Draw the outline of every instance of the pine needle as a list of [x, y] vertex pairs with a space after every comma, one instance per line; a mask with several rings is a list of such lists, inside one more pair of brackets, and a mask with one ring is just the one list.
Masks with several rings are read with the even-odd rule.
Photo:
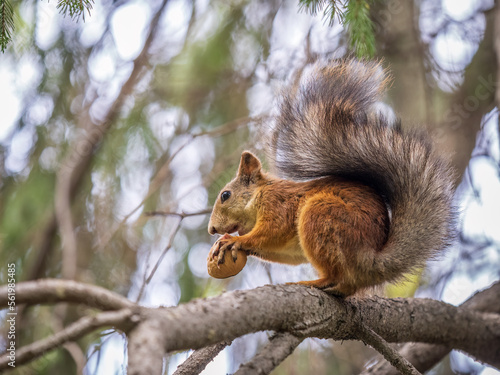
[[358, 57], [372, 57], [375, 53], [375, 39], [372, 21], [370, 18], [370, 8], [369, 1], [363, 0], [350, 0], [347, 5], [347, 10], [345, 13], [345, 22], [348, 27], [349, 36], [351, 47], [355, 52]]
[[13, 8], [8, 0], [0, 0], [0, 48], [3, 54], [8, 44], [12, 38], [12, 34], [14, 27], [13, 12]]
[[342, 23], [343, 13], [341, 7], [341, 2], [333, 0], [299, 0], [299, 10], [308, 12], [312, 15], [318, 14], [321, 9], [325, 8], [323, 12], [323, 18], [328, 20], [329, 26], [333, 26], [335, 16], [337, 16]]
[[64, 16], [68, 15], [74, 20], [78, 20], [81, 16], [85, 23], [85, 11], [86, 9], [90, 17], [90, 12], [94, 3], [94, 0], [59, 0], [57, 7], [59, 9], [60, 13], [64, 15]]
[[375, 53], [375, 40], [373, 23], [370, 17], [370, 4], [373, 0], [351, 0], [347, 1], [333, 0], [299, 0], [299, 7], [300, 11], [306, 11], [313, 15], [317, 14], [323, 9], [323, 18], [328, 20], [330, 26], [332, 26], [337, 15], [340, 23], [346, 27], [349, 38], [350, 46], [358, 57], [372, 57]]

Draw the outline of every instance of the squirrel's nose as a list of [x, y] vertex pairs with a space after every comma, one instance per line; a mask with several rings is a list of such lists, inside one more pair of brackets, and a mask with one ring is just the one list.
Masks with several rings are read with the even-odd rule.
[[210, 235], [214, 235], [214, 234], [218, 233], [215, 227], [214, 226], [210, 226], [212, 227], [209, 227], [209, 233]]

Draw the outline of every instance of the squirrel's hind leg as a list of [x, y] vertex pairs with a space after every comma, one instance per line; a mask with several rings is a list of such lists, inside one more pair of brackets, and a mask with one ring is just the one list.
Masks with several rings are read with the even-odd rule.
[[356, 231], [351, 210], [346, 208], [346, 204], [339, 196], [331, 194], [317, 194], [307, 200], [300, 212], [298, 224], [298, 232], [301, 246], [306, 257], [318, 273], [319, 279], [299, 282], [298, 284], [309, 286], [321, 289], [338, 296], [345, 296], [353, 294], [357, 290], [355, 280], [353, 280], [352, 259], [347, 258], [354, 255], [356, 244], [354, 239], [360, 236]]

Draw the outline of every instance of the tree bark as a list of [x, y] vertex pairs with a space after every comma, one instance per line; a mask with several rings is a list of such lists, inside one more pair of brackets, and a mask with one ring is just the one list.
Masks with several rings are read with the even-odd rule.
[[[33, 282], [19, 283], [16, 288], [16, 303], [37, 304], [42, 303], [71, 302], [108, 310], [121, 310], [110, 318], [106, 315], [96, 319], [84, 320], [64, 329], [71, 334], [71, 340], [79, 339], [74, 334], [78, 329], [84, 334], [89, 327], [97, 329], [100, 323], [107, 326], [111, 322], [128, 335], [129, 374], [161, 373], [164, 354], [180, 350], [196, 349], [231, 340], [249, 333], [266, 330], [286, 333], [295, 337], [292, 347], [305, 337], [313, 337], [340, 340], [364, 340], [376, 347], [385, 345], [381, 339], [390, 342], [420, 342], [438, 344], [464, 351], [479, 360], [500, 368], [500, 315], [496, 313], [483, 313], [471, 310], [469, 304], [458, 307], [434, 300], [424, 299], [350, 298], [344, 300], [330, 296], [319, 290], [297, 285], [270, 285], [250, 290], [229, 292], [215, 298], [194, 300], [188, 303], [174, 307], [162, 308], [148, 308], [139, 306], [114, 293], [98, 287], [66, 280], [45, 280]], [[0, 288], [0, 306], [7, 307], [7, 287]], [[372, 340], [361, 332], [367, 329], [373, 331], [376, 340]], [[498, 299], [499, 288], [493, 286], [490, 293]], [[58, 336], [58, 343], [62, 343], [69, 336], [63, 333]], [[0, 359], [0, 363], [5, 363], [5, 353]]]

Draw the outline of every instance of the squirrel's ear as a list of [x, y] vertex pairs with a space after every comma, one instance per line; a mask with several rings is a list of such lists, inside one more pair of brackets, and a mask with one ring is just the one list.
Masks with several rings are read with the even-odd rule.
[[261, 168], [262, 166], [260, 160], [254, 155], [250, 152], [244, 151], [241, 156], [240, 164], [237, 175], [240, 179], [244, 180], [247, 185], [251, 182], [254, 182], [261, 177]]

